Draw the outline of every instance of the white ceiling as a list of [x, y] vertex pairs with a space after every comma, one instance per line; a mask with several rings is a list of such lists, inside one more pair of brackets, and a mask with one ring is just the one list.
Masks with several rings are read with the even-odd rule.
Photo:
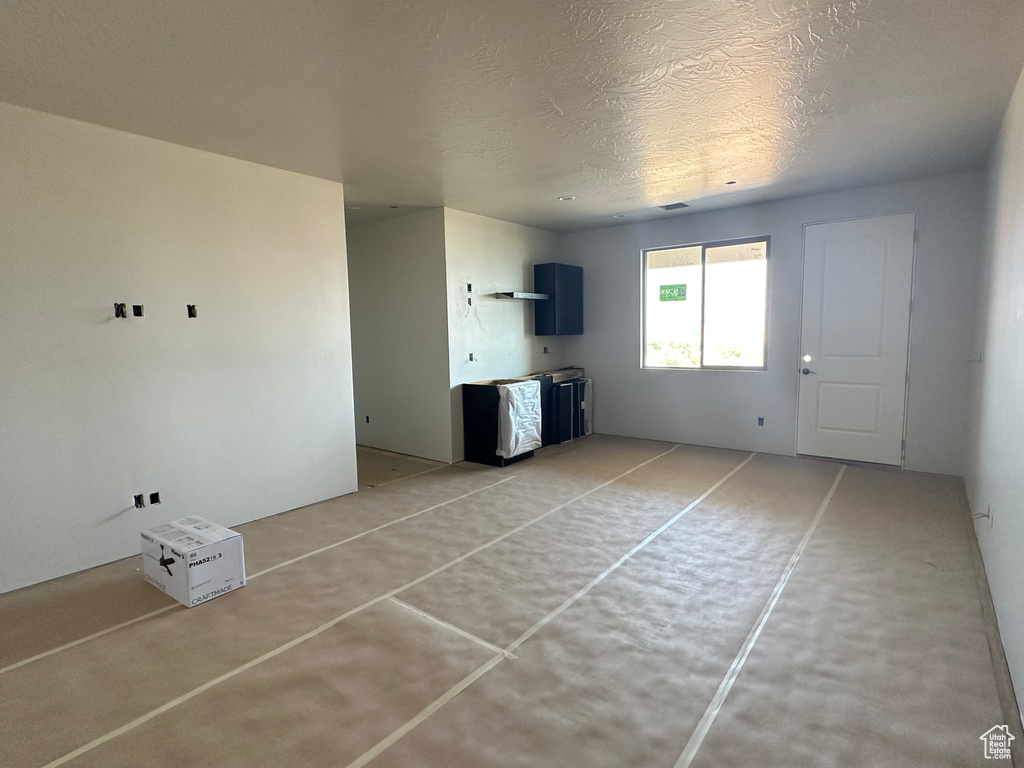
[[559, 231], [604, 225], [661, 214], [655, 206], [686, 200], [697, 210], [982, 166], [1024, 61], [1024, 2], [1017, 0], [466, 0], [178, 0], [163, 2], [33, 0], [0, 5], [0, 100], [345, 183], [352, 222], [424, 206], [441, 205]]

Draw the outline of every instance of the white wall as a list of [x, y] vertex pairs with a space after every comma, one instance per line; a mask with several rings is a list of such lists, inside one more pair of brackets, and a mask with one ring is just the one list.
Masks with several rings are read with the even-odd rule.
[[[598, 432], [785, 454], [796, 452], [796, 405], [802, 269], [802, 227], [809, 223], [902, 212], [917, 212], [919, 232], [914, 289], [906, 463], [908, 469], [962, 475], [966, 434], [965, 406], [969, 389], [967, 360], [971, 355], [976, 256], [980, 244], [984, 180], [981, 173], [968, 173], [665, 219], [659, 221], [567, 234], [561, 239], [562, 261], [583, 266], [586, 334], [568, 342], [566, 355], [586, 368], [595, 383], [595, 428]], [[640, 369], [640, 251], [644, 248], [704, 242], [760, 235], [771, 235], [767, 372], [673, 371]], [[757, 427], [757, 416], [765, 416], [765, 426]]]
[[[196, 512], [230, 526], [356, 490], [343, 199], [341, 185], [7, 105], [0, 105], [0, 566], [0, 593], [136, 553], [139, 528]], [[115, 301], [145, 304], [144, 319], [113, 320]], [[132, 495], [160, 491], [163, 504], [134, 510]], [[186, 303], [198, 304], [198, 319], [187, 319]]]
[[987, 234], [980, 294], [979, 343], [981, 362], [973, 365], [975, 383], [972, 400], [972, 429], [967, 487], [973, 513], [983, 514], [990, 510], [991, 518], [977, 520], [976, 527], [1003, 641], [1018, 699], [1024, 700], [1024, 479], [1024, 77], [1023, 73], [1004, 119], [1001, 134], [990, 160]]
[[[445, 208], [444, 212], [448, 297], [448, 325], [451, 397], [451, 428], [454, 461], [463, 459], [461, 383], [518, 376], [567, 364], [563, 354], [565, 337], [534, 337], [533, 308], [530, 301], [498, 299], [492, 295], [500, 291], [533, 291], [533, 264], [557, 260], [558, 237], [550, 232]], [[472, 285], [472, 305], [467, 304], [467, 283]], [[546, 345], [550, 352], [542, 353]], [[468, 360], [471, 352], [475, 361]]]
[[445, 213], [439, 208], [351, 228], [348, 251], [352, 312], [352, 334], [357, 442], [390, 451], [448, 462], [452, 461], [452, 448], [448, 370], [448, 338], [445, 272]]

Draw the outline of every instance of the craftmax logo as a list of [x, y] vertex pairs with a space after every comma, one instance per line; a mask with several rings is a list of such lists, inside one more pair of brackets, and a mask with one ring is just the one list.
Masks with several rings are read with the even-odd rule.
[[1010, 743], [1016, 738], [1010, 733], [1007, 725], [994, 726], [994, 727], [979, 737], [984, 743], [984, 755], [985, 759], [1011, 759]]

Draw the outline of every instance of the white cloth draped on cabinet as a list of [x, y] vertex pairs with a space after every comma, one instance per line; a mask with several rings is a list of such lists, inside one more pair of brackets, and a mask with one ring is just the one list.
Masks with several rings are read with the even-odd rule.
[[499, 403], [498, 424], [498, 444], [496, 453], [506, 459], [542, 447], [541, 435], [542, 419], [540, 392], [540, 383], [535, 380], [498, 385]]

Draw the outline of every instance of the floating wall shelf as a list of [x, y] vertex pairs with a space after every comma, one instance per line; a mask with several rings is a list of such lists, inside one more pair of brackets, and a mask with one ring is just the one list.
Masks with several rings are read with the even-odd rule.
[[493, 294], [496, 298], [518, 299], [525, 300], [547, 300], [550, 298], [548, 294], [510, 291], [506, 292], [497, 292]]

